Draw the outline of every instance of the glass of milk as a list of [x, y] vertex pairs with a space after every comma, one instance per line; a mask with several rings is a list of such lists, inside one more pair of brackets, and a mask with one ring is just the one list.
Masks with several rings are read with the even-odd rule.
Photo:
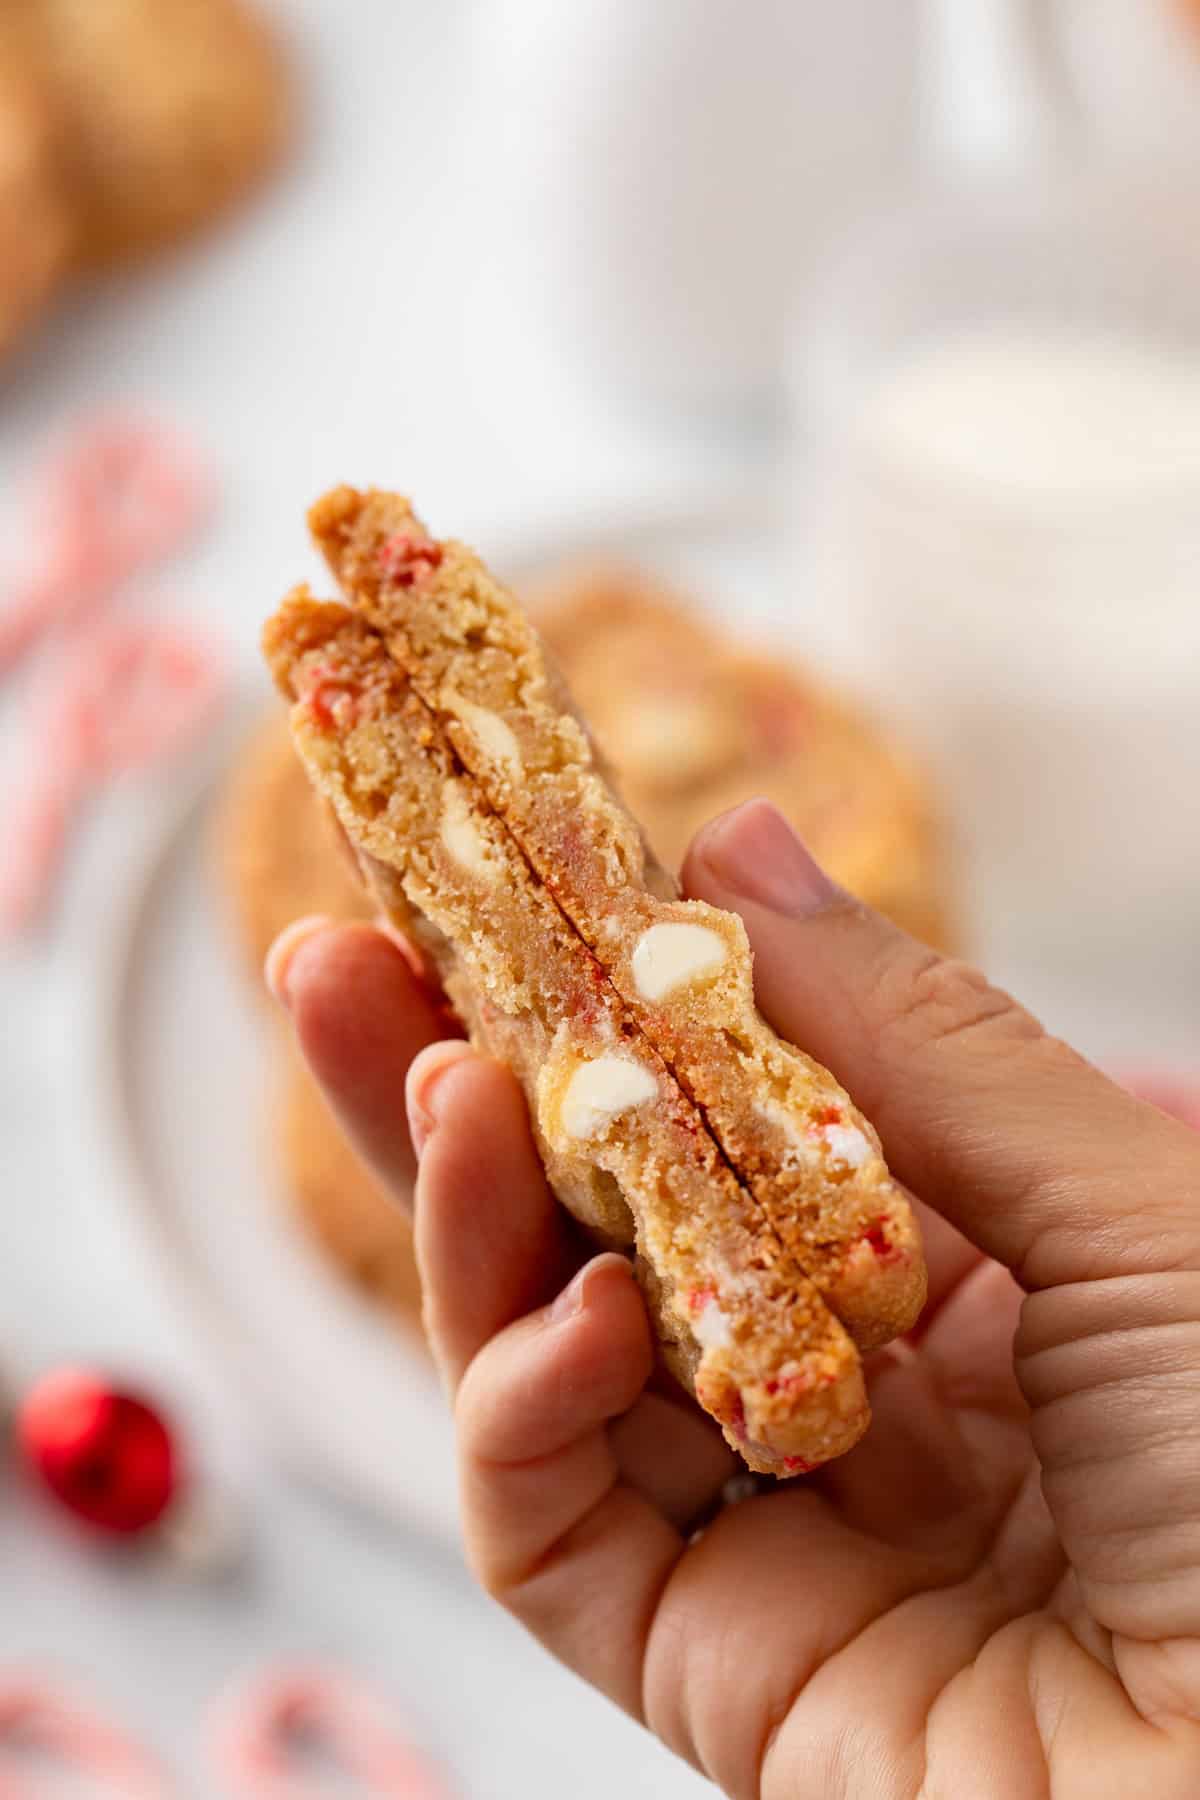
[[1019, 187], [976, 183], [879, 224], [848, 249], [796, 338], [792, 390], [811, 465], [804, 482], [806, 577], [818, 585], [828, 658], [860, 682], [925, 745], [947, 788], [981, 949], [1001, 968], [1027, 965], [1029, 946], [1091, 970], [1096, 979], [1159, 959], [1200, 1005], [1200, 430], [1200, 196], [1159, 173], [1152, 179], [1098, 172]]

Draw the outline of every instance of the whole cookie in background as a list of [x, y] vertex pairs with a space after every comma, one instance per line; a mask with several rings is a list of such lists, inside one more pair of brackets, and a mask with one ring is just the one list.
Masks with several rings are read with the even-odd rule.
[[563, 577], [537, 595], [539, 625], [659, 857], [677, 870], [693, 835], [710, 817], [755, 795], [769, 798], [791, 820], [835, 879], [925, 941], [946, 948], [954, 936], [945, 848], [930, 787], [903, 749], [799, 666], [742, 650], [711, 620], [652, 579], [617, 568]]
[[274, 36], [246, 0], [10, 0], [27, 9], [36, 29], [42, 66], [54, 90], [80, 222], [78, 254], [82, 263], [104, 263], [144, 253], [191, 231], [234, 201], [274, 162], [286, 140], [289, 120], [289, 81]]
[[332, 1117], [314, 1081], [297, 1053], [289, 1047], [277, 1066], [281, 1077], [276, 1142], [289, 1203], [317, 1244], [361, 1293], [406, 1325], [420, 1327], [421, 1291], [409, 1221], [360, 1161]]
[[0, 355], [4, 354], [53, 293], [72, 256], [74, 221], [64, 175], [54, 103], [25, 41], [21, 15], [0, 10]]
[[346, 919], [370, 918], [374, 912], [336, 843], [332, 827], [322, 813], [294, 749], [284, 719], [274, 715], [256, 730], [244, 747], [227, 786], [217, 823], [216, 848], [221, 884], [234, 912], [234, 928], [254, 982], [261, 987], [262, 969], [268, 949], [278, 933], [297, 918], [313, 912]]

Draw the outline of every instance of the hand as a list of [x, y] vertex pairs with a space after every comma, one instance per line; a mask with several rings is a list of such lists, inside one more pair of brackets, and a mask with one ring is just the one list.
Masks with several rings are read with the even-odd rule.
[[[813, 1474], [719, 1511], [734, 1460], [710, 1420], [653, 1382], [651, 1338], [638, 1290], [623, 1258], [588, 1254], [547, 1190], [514, 1078], [444, 1035], [444, 1020], [393, 941], [368, 926], [309, 928], [278, 945], [273, 972], [311, 1064], [353, 1138], [386, 1182], [405, 1193], [418, 1151], [416, 1233], [432, 1347], [456, 1404], [466, 1545], [481, 1582], [555, 1652], [733, 1795], [781, 1800], [1031, 1800], [1035, 1796], [1173, 1800], [1200, 1795], [1200, 1137], [1122, 1092], [971, 970], [941, 959], [831, 886], [775, 811], [759, 801], [717, 820], [696, 840], [684, 873], [688, 892], [742, 913], [755, 951], [758, 1003], [775, 1028], [829, 1065], [878, 1128], [893, 1170], [919, 1197], [930, 1275], [930, 1304], [912, 1338], [870, 1359], [873, 1427], [851, 1454]], [[411, 1140], [396, 1104], [406, 1077]]]

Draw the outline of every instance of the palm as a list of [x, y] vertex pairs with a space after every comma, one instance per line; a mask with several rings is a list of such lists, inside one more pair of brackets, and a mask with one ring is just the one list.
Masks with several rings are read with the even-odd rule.
[[1024, 1797], [1042, 1793], [1114, 1800], [1176, 1800], [1193, 1793], [1195, 1763], [1180, 1768], [1176, 1746], [1138, 1719], [1113, 1672], [1112, 1643], [1087, 1614], [1043, 1495], [1026, 1406], [1013, 1373], [1013, 1341], [1022, 1295], [1009, 1274], [961, 1243], [958, 1271], [919, 1340], [881, 1353], [871, 1366], [872, 1429], [857, 1449], [812, 1477], [769, 1490], [722, 1512], [689, 1549], [662, 1598], [646, 1647], [646, 1721], [736, 1796], [797, 1800], [883, 1795]]

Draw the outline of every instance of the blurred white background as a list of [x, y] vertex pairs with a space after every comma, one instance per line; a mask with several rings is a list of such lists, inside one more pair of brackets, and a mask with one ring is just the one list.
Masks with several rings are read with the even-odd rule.
[[[298, 62], [305, 116], [299, 152], [280, 179], [227, 225], [157, 264], [74, 293], [6, 373], [0, 395], [0, 484], [10, 545], [21, 552], [27, 477], [59, 427], [107, 402], [135, 402], [194, 437], [217, 466], [223, 491], [216, 526], [172, 566], [164, 605], [211, 618], [231, 640], [246, 689], [263, 688], [254, 650], [261, 619], [288, 585], [313, 572], [301, 523], [308, 500], [338, 479], [410, 490], [431, 522], [503, 557], [536, 533], [698, 495], [778, 488], [781, 471], [809, 466], [809, 386], [794, 384], [790, 452], [784, 455], [783, 345], [841, 240], [870, 213], [913, 192], [939, 158], [1028, 169], [1102, 140], [1112, 155], [1196, 160], [1200, 129], [1164, 6], [1078, 0], [1048, 57], [1046, 10], [952, 0], [952, 5], [547, 5], [536, 1], [276, 0]], [[254, 1545], [244, 1578], [222, 1584], [95, 1556], [12, 1481], [0, 1481], [0, 1658], [72, 1672], [166, 1752], [200, 1795], [199, 1726], [208, 1698], [229, 1675], [283, 1651], [332, 1655], [384, 1682], [469, 1797], [688, 1794], [702, 1785], [558, 1669], [478, 1596], [450, 1551], [347, 1512], [289, 1477], [162, 1278], [108, 1156], [94, 1073], [110, 938], [172, 779], [108, 797], [81, 838], [49, 934], [1, 954], [0, 1374], [18, 1387], [40, 1366], [77, 1355], [155, 1373], [247, 1516]], [[0, 747], [14, 743], [18, 711], [0, 696]], [[806, 504], [805, 476], [781, 491], [799, 517]], [[939, 16], [945, 32], [937, 58], [922, 35]], [[1194, 831], [1195, 800], [1182, 797], [1180, 831]]]

